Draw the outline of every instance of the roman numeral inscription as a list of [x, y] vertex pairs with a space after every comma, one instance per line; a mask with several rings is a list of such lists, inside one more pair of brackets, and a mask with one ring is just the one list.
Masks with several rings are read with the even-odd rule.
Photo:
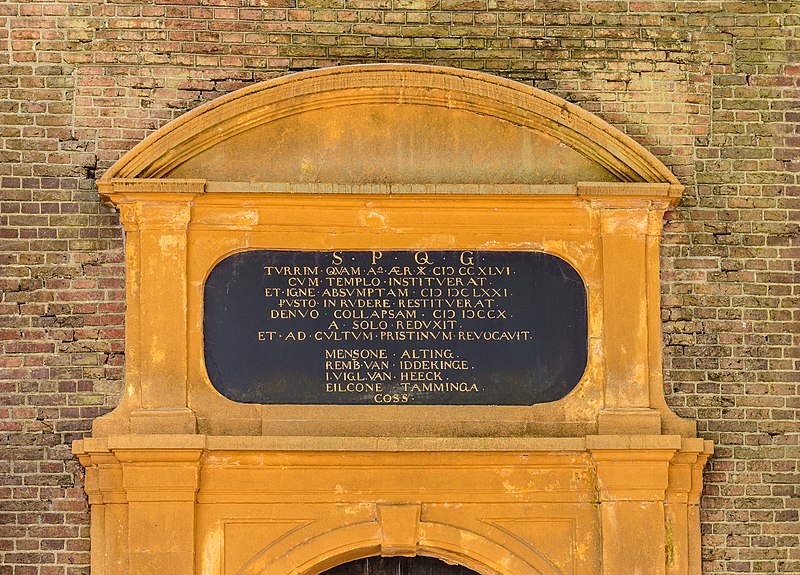
[[577, 386], [587, 365], [587, 290], [577, 271], [559, 257], [540, 252], [450, 251], [297, 251], [253, 250], [230, 255], [213, 269], [204, 288], [204, 350], [207, 373], [212, 384], [226, 398], [243, 403], [294, 404], [526, 405], [559, 400]]

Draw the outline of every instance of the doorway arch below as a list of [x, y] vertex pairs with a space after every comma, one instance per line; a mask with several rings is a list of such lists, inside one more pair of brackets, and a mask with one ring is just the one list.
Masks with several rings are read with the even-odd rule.
[[481, 575], [564, 575], [529, 543], [508, 539], [500, 530], [492, 538], [461, 526], [419, 521], [419, 508], [415, 506], [386, 506], [378, 509], [378, 520], [327, 529], [318, 524], [309, 525], [306, 529], [316, 529], [317, 534], [304, 537], [299, 533], [301, 540], [295, 544], [295, 537], [282, 538], [273, 542], [259, 552], [238, 571], [238, 575], [320, 575], [341, 564], [373, 556], [425, 556], [460, 565]]
[[459, 564], [448, 563], [438, 559], [424, 556], [406, 557], [388, 557], [374, 556], [341, 564], [326, 571], [320, 575], [479, 575], [478, 573]]

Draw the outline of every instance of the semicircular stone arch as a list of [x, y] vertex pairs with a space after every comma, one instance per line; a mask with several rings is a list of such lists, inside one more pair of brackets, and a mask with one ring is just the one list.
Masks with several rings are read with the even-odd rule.
[[187, 113], [144, 140], [109, 169], [104, 178], [196, 178], [208, 181], [379, 184], [395, 183], [546, 184], [573, 184], [579, 182], [638, 182], [679, 184], [670, 171], [641, 145], [597, 117], [564, 100], [530, 86], [481, 73], [431, 66], [384, 64], [339, 67], [306, 72], [257, 84], [227, 95]]
[[[490, 529], [491, 535], [482, 534], [462, 526], [416, 520], [410, 515], [403, 513], [399, 515], [379, 513], [380, 520], [363, 522], [344, 526], [316, 525], [307, 530], [300, 530], [292, 536], [271, 542], [236, 571], [237, 575], [320, 575], [339, 565], [378, 556], [424, 557], [463, 567], [466, 571], [482, 575], [564, 575], [559, 568], [529, 542], [507, 541], [500, 530]], [[410, 538], [396, 537], [398, 533], [412, 533], [416, 535]]]

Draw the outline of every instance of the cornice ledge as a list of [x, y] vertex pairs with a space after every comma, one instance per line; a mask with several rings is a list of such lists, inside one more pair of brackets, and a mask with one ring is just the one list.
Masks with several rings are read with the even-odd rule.
[[488, 196], [492, 195], [505, 196], [572, 197], [577, 194], [575, 184], [519, 184], [497, 183], [354, 183], [324, 182], [229, 182], [208, 180], [205, 189], [207, 194], [217, 194], [221, 196], [237, 194], [256, 194], [269, 195], [276, 194], [319, 195], [337, 195], [404, 196], [446, 196], [451, 195]]
[[168, 194], [193, 195], [200, 195], [205, 193], [206, 187], [206, 181], [202, 179], [177, 179], [155, 178], [104, 178], [97, 181], [98, 190], [102, 201], [115, 204], [124, 197], [133, 195], [140, 196], [151, 196]]
[[276, 436], [211, 436], [191, 434], [134, 434], [130, 435], [114, 435], [102, 438], [87, 438], [73, 442], [73, 455], [102, 455], [120, 451], [158, 451], [169, 452], [192, 451], [371, 451], [395, 451], [410, 452], [431, 451], [448, 452], [471, 451], [498, 452], [581, 452], [587, 450], [597, 453], [604, 452], [617, 454], [625, 452], [663, 452], [655, 459], [670, 458], [666, 453], [681, 451], [709, 456], [714, 450], [711, 441], [693, 438], [688, 440], [677, 435], [590, 435], [583, 437], [544, 438], [540, 437], [360, 437]]
[[[642, 452], [667, 452], [672, 453], [681, 449], [683, 444], [681, 436], [675, 435], [590, 435], [586, 437], [586, 448], [598, 455], [604, 452], [616, 454], [627, 452], [631, 453]], [[665, 455], [656, 455], [658, 459], [665, 457]], [[612, 454], [612, 458], [617, 457]]]
[[670, 206], [675, 206], [680, 200], [684, 188], [681, 184], [661, 182], [578, 182], [577, 187], [577, 195], [588, 200], [595, 200], [610, 199], [615, 200], [628, 199], [660, 200]]

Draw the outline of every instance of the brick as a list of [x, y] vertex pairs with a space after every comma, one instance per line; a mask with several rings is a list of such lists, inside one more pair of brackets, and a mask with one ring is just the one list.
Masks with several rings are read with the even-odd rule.
[[[0, 357], [0, 399], [0, 450], [19, 464], [0, 472], [0, 506], [13, 500], [20, 512], [0, 517], [0, 544], [13, 540], [13, 548], [0, 547], [0, 575], [61, 575], [86, 572], [87, 515], [78, 466], [59, 468], [71, 456], [60, 447], [88, 432], [92, 418], [113, 408], [123, 386], [124, 288], [120, 224], [114, 211], [99, 205], [92, 181], [133, 145], [170, 119], [234, 88], [293, 70], [345, 62], [403, 61], [449, 65], [495, 73], [544, 88], [598, 114], [642, 143], [669, 166], [687, 188], [681, 204], [671, 215], [662, 240], [662, 305], [665, 381], [669, 404], [683, 416], [697, 420], [701, 434], [718, 442], [703, 496], [704, 573], [798, 572], [797, 497], [787, 490], [798, 467], [797, 443], [800, 293], [798, 286], [798, 155], [796, 79], [795, 2], [601, 0], [550, 2], [527, 0], [263, 0], [246, 2], [143, 3], [130, 0], [86, 4], [52, 0], [0, 5], [12, 53], [0, 55]], [[38, 502], [31, 491], [19, 502], [9, 486], [64, 492]], [[5, 521], [14, 521], [14, 530], [4, 531]]]

